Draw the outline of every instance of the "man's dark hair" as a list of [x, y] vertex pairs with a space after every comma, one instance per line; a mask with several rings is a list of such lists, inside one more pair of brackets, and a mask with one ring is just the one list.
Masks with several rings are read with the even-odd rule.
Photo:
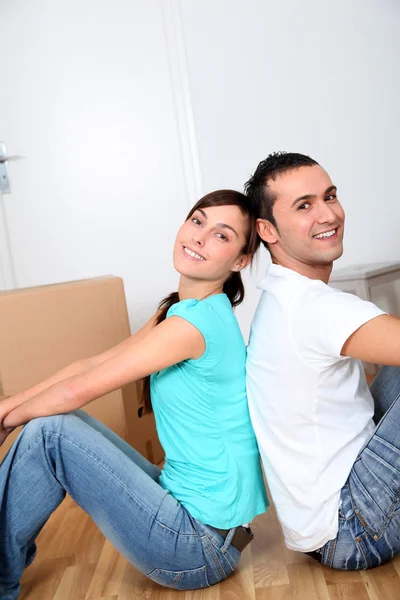
[[[244, 185], [244, 190], [249, 202], [250, 208], [257, 218], [268, 220], [278, 229], [276, 220], [273, 215], [273, 207], [277, 196], [272, 193], [268, 185], [269, 179], [275, 181], [277, 176], [291, 170], [306, 166], [319, 165], [315, 160], [303, 154], [287, 152], [276, 152], [268, 155], [266, 159], [260, 162], [254, 173]], [[268, 248], [267, 243], [263, 240], [264, 247]]]

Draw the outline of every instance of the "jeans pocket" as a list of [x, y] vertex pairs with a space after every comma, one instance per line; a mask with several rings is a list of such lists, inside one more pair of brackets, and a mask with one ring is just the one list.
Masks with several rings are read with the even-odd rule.
[[231, 542], [234, 532], [234, 528], [230, 531], [225, 539], [216, 532], [210, 528], [202, 539], [204, 551], [207, 558], [217, 579], [212, 583], [215, 583], [224, 579], [230, 575], [235, 569], [241, 556], [241, 552], [231, 544]]
[[391, 464], [387, 463], [383, 458], [367, 448], [359, 459], [355, 462], [349, 478], [349, 485], [355, 514], [362, 525], [370, 536], [376, 541], [384, 535], [385, 531], [400, 503], [400, 489], [398, 485], [398, 474]]
[[195, 569], [183, 571], [172, 571], [160, 569], [155, 569], [147, 575], [151, 580], [160, 585], [180, 590], [190, 590], [208, 587], [210, 587], [207, 576], [207, 566], [202, 566], [202, 567]]

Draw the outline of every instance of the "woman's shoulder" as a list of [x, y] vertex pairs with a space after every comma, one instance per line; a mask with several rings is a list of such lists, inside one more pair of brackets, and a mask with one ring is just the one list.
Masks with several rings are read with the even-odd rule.
[[232, 307], [225, 293], [220, 294], [216, 294], [203, 299], [188, 298], [180, 301], [172, 305], [167, 312], [167, 317], [172, 316], [179, 316], [192, 313], [209, 317], [213, 315], [217, 318], [222, 318], [233, 315]]
[[225, 294], [218, 294], [202, 299], [185, 299], [175, 304], [168, 310], [167, 317], [178, 316], [187, 320], [209, 336], [216, 337], [226, 333], [227, 328], [234, 326], [237, 322], [235, 317], [229, 300]]

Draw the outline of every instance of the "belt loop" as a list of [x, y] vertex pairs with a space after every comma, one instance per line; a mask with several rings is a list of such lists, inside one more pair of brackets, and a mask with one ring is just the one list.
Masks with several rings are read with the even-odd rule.
[[236, 527], [230, 529], [225, 539], [224, 543], [221, 548], [221, 552], [225, 553], [231, 544], [233, 538], [236, 531]]

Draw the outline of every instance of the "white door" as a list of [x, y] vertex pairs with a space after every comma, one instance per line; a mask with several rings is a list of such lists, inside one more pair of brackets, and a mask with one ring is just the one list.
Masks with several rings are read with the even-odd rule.
[[158, 300], [176, 287], [176, 277], [171, 264], [171, 253], [175, 232], [201, 188], [186, 74], [182, 58], [178, 2], [157, 0], [116, 0], [111, 4], [105, 0], [51, 2], [47, 0], [6, 0], [0, 3], [0, 55], [1, 59], [0, 140], [5, 142], [9, 153], [23, 155], [25, 159], [9, 165], [13, 193], [0, 197], [0, 287], [23, 287], [108, 274], [120, 275], [124, 279], [132, 325], [139, 325], [153, 311]]

